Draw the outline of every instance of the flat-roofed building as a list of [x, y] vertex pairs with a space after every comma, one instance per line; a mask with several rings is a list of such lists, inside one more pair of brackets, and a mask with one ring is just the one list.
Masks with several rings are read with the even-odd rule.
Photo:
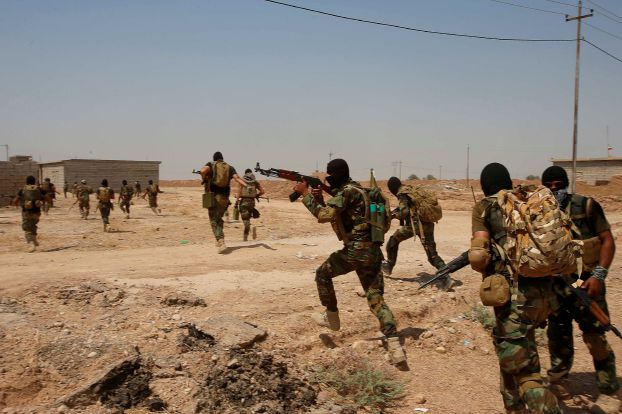
[[[609, 157], [605, 158], [596, 158], [576, 159], [577, 181], [581, 181], [593, 185], [605, 184], [610, 181], [612, 176], [618, 175], [622, 175], [622, 157]], [[564, 168], [568, 174], [569, 179], [572, 181], [572, 159], [552, 159], [552, 164]]]

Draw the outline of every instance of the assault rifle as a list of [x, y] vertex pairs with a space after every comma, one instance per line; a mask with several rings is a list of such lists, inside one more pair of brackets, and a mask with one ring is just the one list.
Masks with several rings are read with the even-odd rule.
[[[326, 193], [330, 194], [330, 187], [326, 186], [319, 178], [301, 174], [295, 171], [274, 168], [266, 169], [262, 169], [258, 161], [255, 168], [255, 172], [268, 177], [275, 177], [298, 182], [305, 182], [314, 189], [320, 188]], [[292, 202], [296, 201], [300, 196], [298, 192], [294, 192], [289, 195], [289, 200]]]
[[[400, 210], [399, 206], [391, 210], [391, 215], [392, 219], [395, 218], [397, 218], [397, 216], [400, 212]], [[403, 218], [399, 218], [399, 222], [400, 226], [404, 226], [405, 225], [405, 221]]]
[[[194, 174], [196, 174], [201, 175], [201, 174], [200, 170], [193, 169], [192, 172]], [[202, 176], [202, 180], [201, 184], [204, 185], [205, 183], [205, 181]]]
[[422, 289], [428, 286], [438, 280], [446, 277], [450, 274], [465, 267], [469, 263], [468, 256], [468, 250], [452, 260], [443, 267], [437, 271], [431, 279], [420, 285], [419, 289]]
[[591, 313], [595, 318], [603, 327], [607, 331], [611, 331], [622, 340], [622, 335], [618, 328], [611, 324], [610, 320], [606, 313], [602, 309], [588, 294], [586, 290], [576, 287], [564, 276], [561, 276], [563, 280], [577, 298]]

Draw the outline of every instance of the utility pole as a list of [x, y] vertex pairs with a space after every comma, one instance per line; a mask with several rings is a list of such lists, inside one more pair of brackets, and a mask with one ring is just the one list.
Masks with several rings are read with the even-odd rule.
[[7, 144], [3, 144], [1, 145], [0, 146], [1, 146], [5, 147], [6, 151], [6, 161], [9, 161], [9, 145]]
[[439, 165], [439, 180], [442, 180], [442, 165]]
[[470, 155], [470, 147], [471, 146], [467, 145], [467, 155], [466, 174], [466, 183], [468, 188], [470, 186], [469, 177], [469, 173]]
[[593, 10], [590, 10], [590, 14], [582, 15], [582, 0], [578, 0], [578, 13], [576, 17], [571, 17], [566, 14], [566, 22], [576, 20], [577, 24], [576, 53], [575, 82], [574, 111], [573, 136], [572, 155], [572, 175], [571, 192], [576, 193], [576, 180], [577, 174], [576, 170], [577, 154], [578, 122], [579, 96], [580, 61], [581, 30], [581, 23], [582, 19], [594, 16], [593, 15]]
[[393, 161], [392, 163], [393, 171], [393, 175], [398, 177], [401, 181], [402, 175], [402, 161], [400, 160], [398, 161]]

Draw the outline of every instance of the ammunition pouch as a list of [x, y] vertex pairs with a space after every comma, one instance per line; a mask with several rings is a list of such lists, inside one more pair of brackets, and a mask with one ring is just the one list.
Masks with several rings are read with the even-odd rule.
[[471, 264], [472, 269], [480, 273], [485, 273], [487, 268], [490, 263], [491, 258], [490, 249], [490, 241], [486, 239], [482, 238], [472, 238], [471, 243], [471, 247], [468, 254], [469, 263]]
[[485, 306], [491, 306], [495, 307], [504, 305], [510, 301], [511, 294], [509, 284], [505, 276], [498, 274], [493, 274], [483, 279], [480, 288], [480, 299]]
[[601, 248], [602, 244], [598, 236], [583, 240], [583, 271], [591, 271], [599, 263], [600, 253]]
[[215, 207], [216, 203], [215, 197], [215, 193], [213, 192], [205, 192], [202, 197], [202, 201], [203, 207], [207, 209]]

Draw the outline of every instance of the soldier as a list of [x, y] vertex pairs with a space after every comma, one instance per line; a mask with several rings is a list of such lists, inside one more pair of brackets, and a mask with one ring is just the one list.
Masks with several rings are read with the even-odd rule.
[[72, 193], [74, 198], [77, 198], [78, 182], [76, 181], [75, 180], [72, 186]]
[[69, 184], [67, 180], [65, 180], [63, 187], [63, 192], [65, 200], [67, 197], [67, 193], [69, 190]]
[[142, 189], [141, 185], [139, 181], [135, 181], [134, 186], [134, 194], [138, 196], [141, 194], [142, 194]]
[[41, 184], [41, 188], [45, 194], [43, 202], [43, 206], [42, 209], [44, 214], [47, 215], [50, 209], [53, 205], [54, 200], [57, 193], [55, 186], [51, 181], [50, 178], [45, 178], [43, 183]]
[[336, 296], [332, 279], [337, 276], [355, 271], [364, 290], [370, 310], [379, 319], [381, 332], [386, 336], [386, 342], [392, 364], [400, 364], [406, 362], [406, 356], [400, 343], [394, 316], [383, 298], [384, 286], [381, 265], [383, 257], [380, 244], [371, 242], [371, 226], [365, 217], [368, 201], [366, 193], [359, 184], [350, 178], [348, 165], [344, 159], [334, 159], [327, 164], [327, 181], [330, 185], [332, 197], [324, 203], [321, 190], [315, 189], [310, 193], [306, 183], [301, 182], [293, 189], [304, 197], [303, 202], [309, 211], [317, 218], [319, 223], [331, 223], [339, 239], [345, 243], [343, 249], [332, 253], [328, 258], [316, 271], [316, 283], [321, 303], [325, 308], [325, 312], [312, 315], [312, 319], [319, 325], [337, 331], [341, 328]]
[[108, 232], [111, 231], [109, 219], [110, 213], [113, 208], [114, 192], [108, 185], [107, 179], [103, 179], [100, 186], [97, 191], [98, 208], [100, 212], [104, 226], [104, 232]]
[[130, 219], [130, 208], [131, 202], [134, 192], [132, 188], [128, 185], [127, 180], [122, 180], [122, 186], [120, 190], [119, 204], [121, 209], [126, 215], [126, 219]]
[[226, 246], [224, 238], [224, 225], [223, 216], [227, 208], [230, 203], [229, 198], [231, 189], [230, 184], [231, 179], [235, 180], [243, 187], [247, 186], [246, 182], [239, 177], [234, 167], [226, 163], [221, 152], [215, 152], [213, 156], [213, 162], [209, 162], [200, 171], [205, 187], [205, 193], [214, 193], [214, 205], [208, 208], [208, 212], [213, 233], [216, 239], [217, 252], [221, 254], [226, 252]]
[[22, 228], [25, 234], [26, 241], [29, 246], [29, 252], [35, 252], [36, 248], [39, 244], [37, 240], [37, 225], [40, 219], [41, 213], [41, 209], [45, 195], [44, 190], [36, 185], [36, 180], [34, 176], [28, 176], [26, 179], [26, 184], [18, 193], [14, 201], [14, 206], [21, 206], [22, 210]]
[[149, 202], [149, 206], [153, 212], [158, 216], [162, 209], [158, 208], [157, 199], [159, 193], [164, 193], [160, 189], [158, 185], [153, 183], [153, 180], [149, 180], [145, 192], [142, 197], [143, 199], [148, 195]]
[[[404, 223], [389, 239], [387, 243], [387, 260], [383, 264], [383, 270], [386, 275], [390, 275], [396, 263], [397, 259], [399, 244], [403, 241], [411, 238], [415, 235], [419, 236], [427, 256], [429, 263], [438, 269], [446, 265], [442, 258], [438, 255], [434, 238], [434, 221], [425, 221], [423, 215], [419, 212], [419, 208], [413, 187], [402, 184], [400, 180], [396, 177], [391, 177], [388, 182], [388, 186], [391, 193], [397, 197], [399, 202], [399, 206], [393, 217]], [[449, 277], [445, 280], [447, 289], [451, 284], [452, 280]], [[440, 207], [437, 203], [438, 211], [440, 211]]]
[[77, 200], [79, 204], [80, 214], [81, 212], [81, 218], [87, 220], [90, 210], [90, 196], [93, 192], [93, 189], [88, 185], [86, 180], [82, 179], [81, 184], [77, 186], [76, 192]]
[[511, 297], [505, 304], [493, 307], [496, 323], [492, 333], [501, 373], [501, 392], [506, 412], [518, 414], [528, 412], [532, 413], [561, 414], [561, 410], [554, 394], [545, 387], [540, 372], [540, 365], [535, 336], [535, 330], [544, 324], [550, 312], [558, 307], [550, 277], [529, 278], [518, 275], [510, 277], [506, 261], [500, 258], [506, 256], [495, 249], [491, 250], [492, 245], [503, 246], [506, 235], [502, 211], [495, 196], [500, 190], [512, 190], [512, 182], [508, 171], [502, 164], [491, 163], [482, 170], [480, 181], [483, 192], [486, 197], [474, 206], [472, 216], [472, 236], [469, 260], [472, 268], [481, 273], [486, 278], [493, 275], [503, 275], [511, 288]]
[[[247, 186], [245, 187], [240, 186], [236, 200], [236, 206], [237, 206], [244, 225], [243, 240], [247, 242], [251, 229], [251, 218], [258, 218], [259, 214], [255, 207], [255, 200], [259, 197], [264, 194], [264, 190], [253, 174], [251, 169], [246, 169], [242, 179], [246, 182]], [[252, 236], [253, 240], [257, 238], [256, 227], [252, 227]]]
[[[551, 364], [548, 374], [552, 384], [551, 389], [561, 397], [570, 397], [566, 385], [566, 379], [572, 366], [574, 353], [573, 336], [573, 318], [577, 323], [583, 335], [583, 340], [591, 353], [596, 373], [596, 380], [600, 394], [595, 405], [603, 413], [618, 413], [621, 404], [618, 396], [619, 384], [617, 379], [614, 353], [606, 338], [605, 331], [587, 308], [580, 303], [563, 280], [558, 279], [553, 282], [553, 287], [561, 306], [559, 310], [550, 316], [547, 333]], [[615, 254], [615, 243], [610, 226], [600, 204], [593, 199], [576, 194], [569, 194], [567, 190], [569, 182], [566, 171], [558, 166], [551, 166], [542, 173], [542, 184], [551, 189], [560, 204], [561, 208], [569, 214], [573, 224], [573, 237], [584, 241], [584, 250], [583, 271], [581, 275], [573, 275], [571, 282], [582, 281], [581, 288], [586, 289], [588, 294], [608, 316], [609, 312], [606, 299], [605, 279]]]

